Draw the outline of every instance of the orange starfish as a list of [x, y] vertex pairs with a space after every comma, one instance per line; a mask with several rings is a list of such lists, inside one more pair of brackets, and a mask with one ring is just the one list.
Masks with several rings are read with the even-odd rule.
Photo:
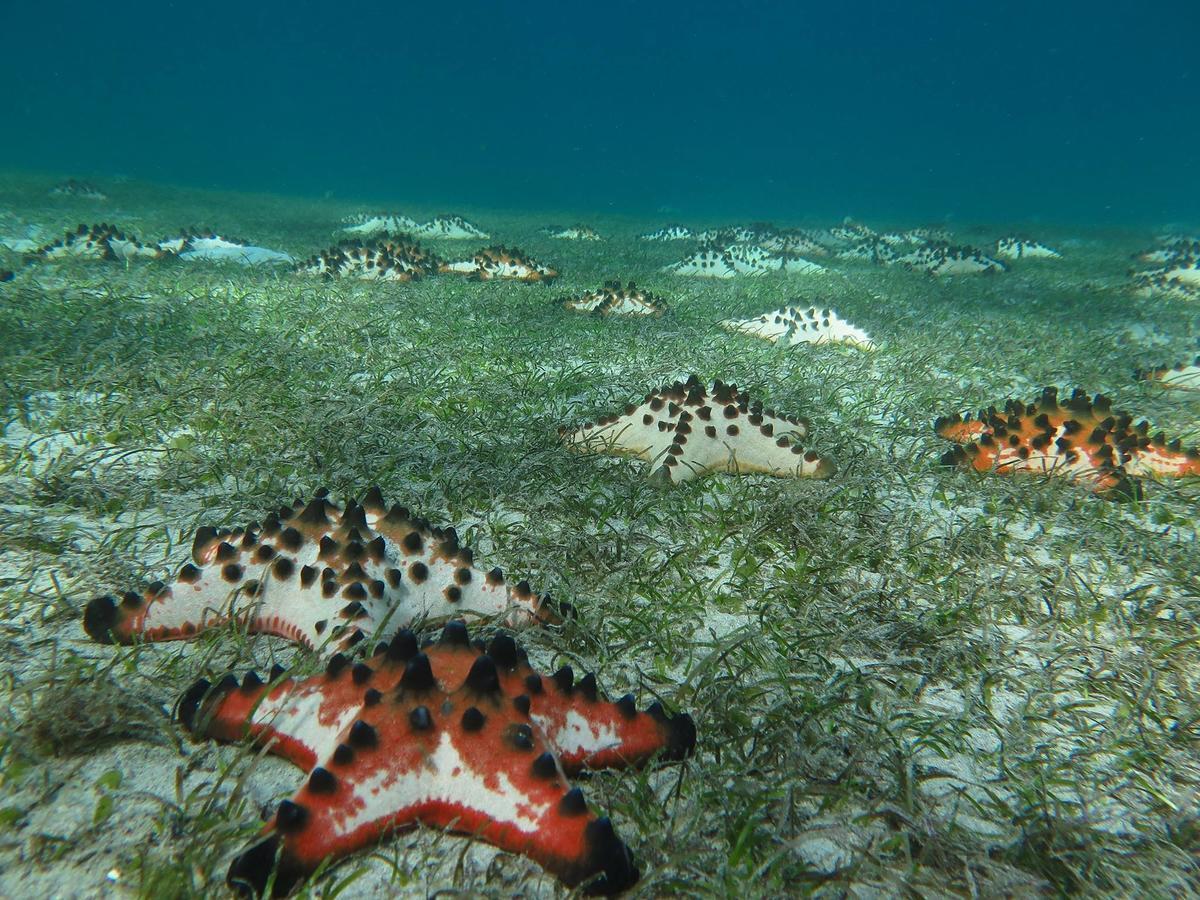
[[1140, 496], [1140, 487], [1131, 477], [1176, 477], [1200, 475], [1200, 451], [1194, 448], [1185, 450], [1179, 440], [1168, 441], [1161, 432], [1151, 437], [1149, 422], [1134, 423], [1130, 415], [1112, 410], [1109, 398], [1099, 394], [1090, 399], [1082, 390], [1075, 390], [1069, 399], [1059, 402], [1057, 388], [1047, 386], [1038, 400], [1029, 404], [1010, 398], [1001, 412], [994, 406], [979, 411], [978, 417], [957, 414], [935, 420], [934, 428], [941, 437], [960, 444], [941, 458], [946, 465], [965, 465], [981, 472], [995, 471], [1003, 473], [1023, 471], [1061, 475], [1091, 484], [1097, 493], [1108, 496]]

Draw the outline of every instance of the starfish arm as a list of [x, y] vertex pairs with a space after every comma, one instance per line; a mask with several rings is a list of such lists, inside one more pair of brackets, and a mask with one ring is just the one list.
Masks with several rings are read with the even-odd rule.
[[543, 679], [526, 666], [504, 674], [507, 691], [524, 691], [532, 720], [557, 755], [565, 771], [574, 774], [584, 769], [623, 768], [640, 766], [656, 756], [670, 760], [682, 759], [693, 751], [696, 738], [695, 724], [689, 715], [668, 716], [659, 703], [652, 704], [646, 711], [638, 711], [632, 694], [614, 703], [599, 696], [594, 676], [588, 674], [576, 683], [572, 669], [565, 666], [548, 679]]
[[1174, 449], [1153, 443], [1141, 449], [1135, 454], [1130, 454], [1130, 460], [1126, 467], [1132, 475], [1169, 477], [1200, 477], [1200, 452], [1195, 448], [1184, 450], [1178, 447]]
[[[199, 567], [190, 563], [185, 565], [170, 584], [155, 582], [140, 591], [126, 591], [120, 600], [110, 594], [91, 600], [85, 610], [84, 629], [92, 638], [100, 642], [130, 644], [138, 638], [150, 641], [186, 639], [235, 619], [255, 630], [268, 630], [254, 626], [270, 621], [273, 615], [265, 591], [257, 590], [252, 595], [247, 588], [261, 586], [266, 566], [244, 566], [244, 554], [237, 552], [227, 562]], [[301, 640], [299, 632], [285, 635], [295, 640]], [[282, 591], [271, 590], [273, 596]]]
[[603, 294], [596, 292], [588, 292], [578, 297], [566, 298], [560, 301], [565, 309], [575, 312], [589, 314], [594, 312], [605, 302], [606, 298]]
[[[568, 775], [586, 769], [638, 767], [657, 755], [664, 759], [679, 760], [693, 752], [697, 733], [691, 717], [685, 714], [667, 715], [659, 703], [652, 704], [646, 711], [638, 711], [632, 694], [612, 703], [600, 696], [594, 675], [589, 674], [576, 681], [571, 667], [564, 667], [545, 679], [530, 667], [526, 654], [509, 635], [500, 632], [486, 647], [486, 656], [495, 663], [499, 690], [512, 701], [515, 710], [533, 724], [559, 759]], [[454, 638], [460, 623], [450, 623], [434, 651], [427, 648], [437, 680], [448, 691], [470, 683], [471, 673], [479, 658], [479, 649]]]
[[558, 277], [557, 271], [526, 256], [518, 250], [501, 246], [493, 246], [477, 252], [471, 260], [451, 263], [440, 268], [441, 272], [464, 274], [470, 279], [485, 281], [497, 278], [529, 282], [552, 281]]
[[556, 608], [550, 598], [533, 593], [525, 580], [509, 587], [503, 572], [498, 567], [485, 572], [475, 566], [472, 549], [460, 545], [454, 528], [433, 528], [427, 522], [411, 518], [403, 507], [394, 506], [386, 510], [378, 491], [372, 490], [364, 501], [367, 521], [406, 564], [410, 576], [407, 583], [412, 595], [406, 605], [413, 610], [394, 625], [405, 626], [420, 619], [441, 619], [465, 615], [481, 617], [499, 616], [509, 625], [529, 624], [535, 621], [557, 623], [563, 610]]
[[[230, 674], [212, 686], [205, 678], [197, 682], [185, 693], [179, 704], [179, 718], [195, 738], [207, 738], [229, 742], [248, 739], [306, 770], [333, 752], [364, 701], [365, 690], [361, 687], [362, 668], [352, 667], [343, 655], [332, 658], [324, 676], [302, 680], [290, 678], [268, 684], [251, 671], [240, 682]], [[352, 669], [340, 678], [344, 669]]]
[[942, 438], [961, 444], [965, 444], [974, 440], [986, 430], [986, 424], [982, 421], [972, 419], [969, 415], [954, 414], [950, 416], [936, 418], [934, 425], [934, 431]]
[[[269, 824], [266, 840], [282, 848], [279, 871], [294, 878], [315, 870], [326, 858], [339, 859], [378, 842], [383, 836], [419, 823], [475, 836], [507, 851], [527, 855], [571, 886], [599, 875], [601, 889], [611, 893], [630, 885], [638, 876], [629, 853], [606, 822], [589, 812], [578, 790], [571, 790], [548, 749], [528, 726], [513, 725], [503, 716], [481, 712], [479, 705], [450, 703], [413, 725], [418, 697], [357, 720], [388, 739], [385, 748], [357, 746], [312, 772], [307, 783]], [[230, 878], [262, 885], [267, 873], [247, 867], [245, 854], [232, 864]], [[463, 725], [472, 710], [481, 721]]]
[[1200, 356], [1192, 363], [1181, 363], [1172, 368], [1161, 368], [1145, 372], [1137, 373], [1140, 378], [1158, 383], [1164, 388], [1195, 391], [1200, 391]]
[[638, 406], [628, 406], [623, 415], [600, 419], [597, 423], [588, 423], [572, 432], [563, 432], [563, 438], [568, 447], [584, 453], [603, 453], [633, 456], [648, 461], [659, 459], [672, 444], [679, 410], [668, 411], [668, 402], [655, 395]]
[[608, 281], [600, 289], [586, 292], [576, 297], [562, 299], [560, 303], [565, 309], [580, 313], [594, 314], [602, 317], [621, 316], [662, 316], [666, 311], [666, 305], [661, 298], [638, 288], [632, 281], [626, 287], [622, 287], [619, 281]]
[[792, 440], [797, 432], [791, 422], [727, 406], [719, 418], [715, 413], [709, 424], [701, 425], [697, 422], [687, 422], [676, 431], [675, 442], [668, 452], [668, 459], [664, 464], [670, 480], [676, 483], [711, 472], [760, 473], [781, 476], [829, 477], [834, 471], [832, 464], [812, 451], [806, 451]]

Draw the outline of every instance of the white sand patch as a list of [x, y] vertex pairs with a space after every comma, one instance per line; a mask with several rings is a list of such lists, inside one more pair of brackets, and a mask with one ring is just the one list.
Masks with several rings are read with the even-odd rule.
[[[147, 847], [147, 835], [161, 833], [162, 824], [176, 801], [205, 794], [215, 781], [215, 773], [207, 766], [196, 769], [174, 748], [129, 741], [79, 757], [50, 758], [38, 775], [7, 786], [5, 805], [25, 812], [15, 826], [5, 831], [7, 848], [0, 850], [0, 897], [106, 898], [135, 895], [135, 861]], [[249, 780], [251, 808], [268, 807], [287, 782], [295, 782], [295, 768], [279, 760], [254, 761], [255, 777]], [[231, 747], [202, 753], [207, 758], [222, 756], [229, 762], [239, 757], [239, 750]], [[16, 853], [25, 864], [4, 864]], [[220, 883], [193, 886], [220, 890]], [[108, 814], [101, 811], [110, 802]]]
[[705, 609], [702, 615], [701, 623], [695, 633], [697, 641], [720, 641], [744, 629], [750, 629], [756, 626], [758, 616], [751, 613], [731, 613], [713, 609]]
[[842, 841], [819, 835], [800, 838], [792, 845], [794, 852], [813, 869], [820, 873], [831, 875], [848, 866], [854, 860], [854, 854], [847, 849]]

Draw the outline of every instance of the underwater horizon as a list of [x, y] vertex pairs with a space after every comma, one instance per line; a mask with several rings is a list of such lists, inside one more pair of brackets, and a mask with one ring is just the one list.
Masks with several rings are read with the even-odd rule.
[[839, 218], [1111, 225], [1196, 223], [1200, 206], [1200, 124], [1188, 112], [1198, 86], [1192, 39], [1200, 14], [1193, 3], [1162, 3], [1137, 11], [1114, 3], [1008, 3], [1002, 9], [920, 2], [907, 4], [611, 3], [589, 7], [548, 3], [354, 6], [340, 10], [316, 3], [125, 4], [117, 17], [95, 4], [60, 4], [52, 31], [35, 5], [14, 5], [3, 13], [11, 40], [0, 58], [1, 168], [357, 201], [716, 218], [805, 220]]

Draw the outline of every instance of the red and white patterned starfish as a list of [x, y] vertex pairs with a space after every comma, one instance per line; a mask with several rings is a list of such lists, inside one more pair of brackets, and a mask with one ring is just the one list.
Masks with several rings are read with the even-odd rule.
[[269, 685], [252, 672], [240, 682], [231, 675], [214, 686], [202, 679], [184, 695], [179, 717], [195, 736], [234, 741], [246, 736], [309, 772], [307, 781], [290, 800], [283, 801], [258, 842], [234, 859], [229, 872], [230, 885], [263, 893], [274, 871], [274, 894], [286, 894], [327, 859], [339, 859], [378, 842], [400, 828], [420, 823], [476, 836], [506, 850], [526, 854], [570, 885], [584, 884], [591, 893], [616, 893], [637, 880], [638, 871], [608, 819], [595, 816], [565, 776], [585, 768], [637, 766], [657, 755], [676, 760], [692, 752], [696, 728], [688, 715], [667, 716], [659, 703], [640, 713], [631, 694], [614, 703], [601, 699], [593, 675], [576, 682], [569, 666], [546, 679], [535, 673], [510, 635], [498, 634], [489, 645], [470, 641], [465, 624], [450, 622], [437, 640], [421, 647], [411, 631], [401, 631], [366, 662], [352, 663], [340, 654], [333, 656], [324, 674], [304, 679], [285, 678], [276, 670]]

